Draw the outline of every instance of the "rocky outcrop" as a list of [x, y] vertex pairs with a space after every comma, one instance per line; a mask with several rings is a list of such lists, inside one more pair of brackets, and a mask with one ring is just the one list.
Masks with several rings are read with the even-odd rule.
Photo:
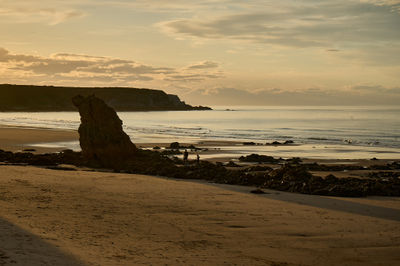
[[[334, 196], [357, 197], [372, 195], [387, 196], [400, 196], [400, 182], [398, 170], [373, 173], [369, 178], [361, 179], [349, 177], [345, 178], [337, 178], [331, 174], [324, 178], [312, 175], [305, 166], [287, 164], [274, 170], [270, 168], [263, 169], [259, 167], [234, 170], [228, 169], [221, 164], [215, 164], [207, 161], [191, 162], [185, 166], [180, 159], [171, 160], [157, 152], [138, 149], [133, 157], [123, 158], [123, 166], [108, 166], [113, 170], [119, 172], [156, 175], [184, 179], [201, 179], [217, 183], [251, 186], [307, 194]], [[78, 166], [94, 166], [82, 159], [81, 152], [66, 150], [60, 153], [42, 154], [36, 154], [21, 152], [14, 153], [0, 150], [0, 162], [7, 164], [26, 164], [40, 166], [45, 166], [50, 169], [61, 170], [73, 170], [73, 168], [62, 166], [62, 164], [70, 164]], [[389, 163], [386, 167], [393, 167]]]
[[119, 168], [125, 161], [130, 160], [134, 157], [137, 152], [137, 148], [131, 141], [128, 135], [122, 130], [122, 123], [114, 109], [105, 104], [103, 100], [93, 95], [86, 97], [79, 95], [72, 98], [73, 103], [79, 110], [81, 118], [81, 124], [79, 128], [80, 142], [83, 158], [92, 164], [102, 167], [106, 167]]

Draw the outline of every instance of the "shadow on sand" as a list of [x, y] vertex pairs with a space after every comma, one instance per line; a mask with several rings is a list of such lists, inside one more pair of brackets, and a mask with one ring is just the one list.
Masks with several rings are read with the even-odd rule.
[[52, 244], [4, 219], [0, 217], [0, 265], [24, 265], [28, 266], [43, 265], [63, 265], [67, 266], [80, 265], [84, 265], [84, 263], [73, 257], [73, 256], [62, 251]]
[[[344, 198], [337, 197], [337, 198], [314, 195], [302, 194], [278, 191], [274, 190], [262, 189], [267, 193], [254, 195], [271, 199], [304, 205], [320, 208], [360, 215], [396, 221], [400, 221], [400, 210], [396, 209], [360, 203], [348, 201]], [[234, 185], [230, 185], [210, 183], [202, 182], [198, 180], [191, 180], [191, 182], [197, 182], [214, 186], [227, 190], [249, 194], [251, 190], [255, 189], [255, 187], [250, 187]], [[374, 197], [384, 201], [386, 197]]]

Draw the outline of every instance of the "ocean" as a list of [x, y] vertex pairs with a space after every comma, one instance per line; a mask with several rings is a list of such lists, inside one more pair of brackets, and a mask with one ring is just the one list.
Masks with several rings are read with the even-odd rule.
[[[124, 129], [135, 143], [167, 143], [175, 141], [186, 143], [194, 143], [204, 140], [252, 142], [263, 144], [268, 142], [292, 140], [297, 145], [289, 146], [264, 146], [263, 145], [223, 147], [227, 154], [237, 153], [242, 154], [256, 152], [273, 156], [290, 157], [294, 156], [316, 158], [383, 158], [400, 159], [400, 107], [394, 106], [355, 107], [331, 106], [316, 107], [282, 106], [265, 107], [243, 106], [238, 107], [216, 106], [210, 111], [174, 111], [140, 112], [122, 112], [118, 113], [124, 124]], [[0, 114], [0, 125], [21, 126], [60, 129], [75, 129], [79, 127], [80, 120], [78, 112], [47, 112], [31, 113], [5, 112]], [[80, 146], [76, 143], [63, 143], [75, 149]]]

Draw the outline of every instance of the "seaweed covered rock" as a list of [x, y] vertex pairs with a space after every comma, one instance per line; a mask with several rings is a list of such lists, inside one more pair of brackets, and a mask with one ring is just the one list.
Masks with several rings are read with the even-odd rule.
[[79, 128], [80, 142], [83, 158], [91, 164], [102, 167], [118, 167], [136, 154], [137, 150], [136, 146], [131, 141], [128, 135], [122, 130], [122, 123], [114, 109], [105, 104], [105, 102], [93, 95], [85, 97], [79, 95], [72, 98], [72, 100], [74, 105], [78, 108], [81, 118], [81, 124]]
[[269, 172], [273, 170], [271, 167], [267, 166], [255, 165], [256, 166], [252, 166], [245, 168], [246, 173], [247, 172], [261, 172], [259, 171], [265, 172]]
[[239, 159], [239, 161], [244, 162], [249, 162], [266, 163], [277, 163], [281, 160], [275, 158], [271, 156], [255, 154], [251, 154], [246, 156], [241, 156]]
[[169, 149], [179, 149], [180, 147], [180, 146], [179, 142], [172, 142], [169, 147]]
[[241, 167], [243, 166], [239, 165], [232, 161], [230, 161], [224, 165], [226, 166], [224, 167]]
[[280, 190], [293, 192], [308, 193], [309, 191], [308, 185], [313, 176], [310, 172], [308, 172], [306, 168], [302, 166], [295, 166], [288, 164], [281, 168], [274, 170], [269, 173], [269, 177], [264, 186], [271, 188]]
[[82, 165], [82, 160], [80, 152], [74, 152], [70, 150], [66, 150], [59, 153], [55, 153], [35, 154], [28, 152], [18, 152], [14, 153], [10, 151], [6, 151], [0, 150], [0, 162], [8, 164], [21, 164], [25, 165], [46, 166], [52, 166], [60, 164], [65, 164]]

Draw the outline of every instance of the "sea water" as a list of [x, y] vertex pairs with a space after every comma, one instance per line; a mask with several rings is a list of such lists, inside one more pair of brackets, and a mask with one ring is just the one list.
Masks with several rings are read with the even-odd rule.
[[[298, 107], [257, 107], [251, 106], [231, 107], [221, 106], [209, 111], [167, 111], [145, 112], [119, 112], [118, 114], [123, 121], [125, 130], [135, 143], [167, 143], [175, 141], [186, 143], [194, 143], [204, 140], [231, 141], [246, 142], [250, 141], [262, 144], [275, 141], [283, 142], [287, 140], [291, 140], [300, 146], [265, 146], [257, 145], [253, 147], [224, 147], [225, 151], [230, 154], [235, 151], [242, 154], [256, 152], [286, 157], [296, 156], [318, 158], [367, 158], [374, 157], [400, 159], [400, 107], [395, 106], [365, 107]], [[79, 114], [75, 112], [49, 112], [27, 113], [6, 112], [0, 114], [0, 125], [7, 125], [62, 129], [78, 129], [80, 121]]]

